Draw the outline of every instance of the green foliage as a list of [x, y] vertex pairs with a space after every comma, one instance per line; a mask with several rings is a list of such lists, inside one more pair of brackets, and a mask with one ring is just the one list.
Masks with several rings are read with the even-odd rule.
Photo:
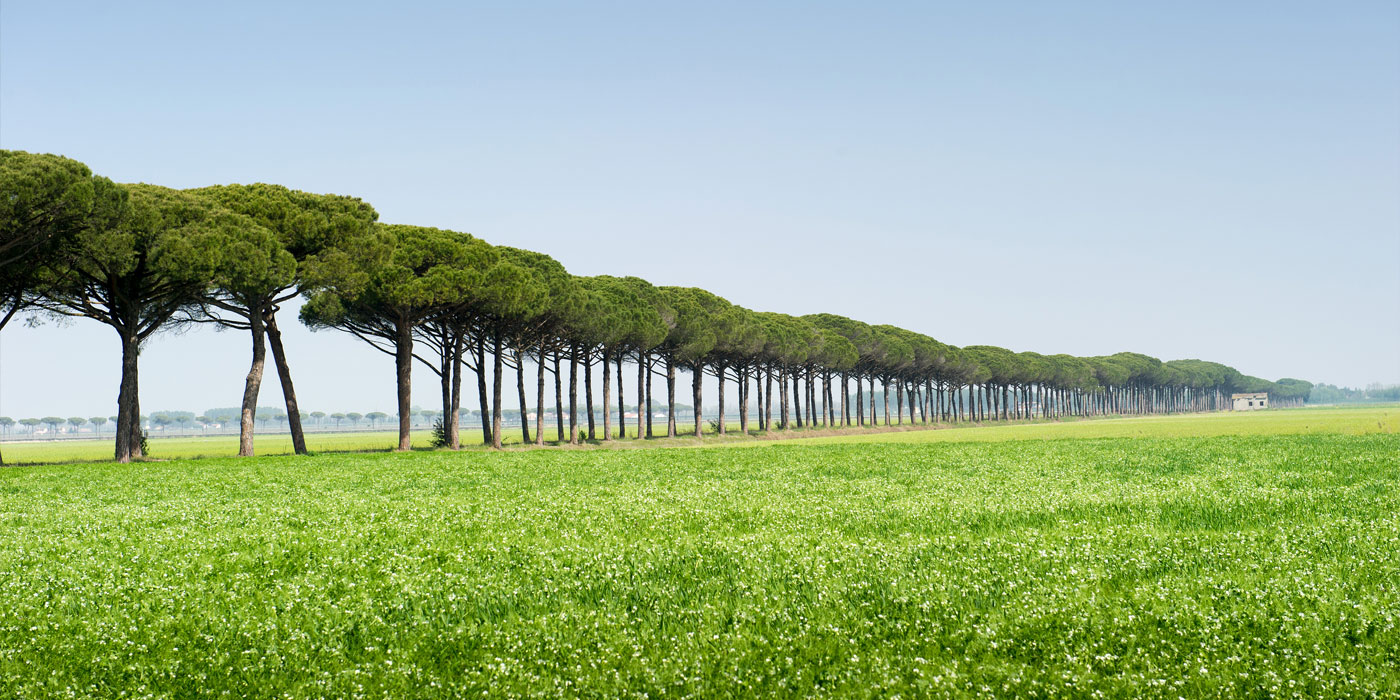
[[382, 338], [394, 338], [397, 324], [415, 325], [431, 314], [471, 298], [472, 293], [484, 288], [485, 272], [496, 257], [490, 247], [467, 234], [422, 227], [379, 224], [370, 234], [347, 241], [343, 247], [328, 251], [307, 266], [308, 300], [301, 310], [302, 320], [313, 328], [339, 328]]
[[51, 272], [41, 305], [55, 313], [92, 318], [107, 324], [140, 341], [159, 330], [179, 310], [197, 303], [204, 289], [213, 281], [222, 254], [217, 242], [229, 232], [249, 225], [247, 221], [186, 193], [151, 185], [127, 185], [128, 200], [113, 209], [103, 223], [85, 228], [73, 241], [73, 252], [65, 258], [62, 267]]
[[442, 418], [438, 418], [434, 420], [429, 441], [430, 446], [435, 449], [448, 447], [450, 444], [450, 435]]
[[1340, 403], [1385, 401], [1390, 402], [1400, 401], [1400, 385], [1385, 385], [1377, 383], [1370, 385], [1363, 389], [1355, 389], [1322, 383], [1311, 387], [1307, 400], [1311, 403]]
[[258, 183], [250, 185], [229, 185], [200, 188], [190, 191], [228, 210], [244, 216], [261, 228], [274, 234], [279, 247], [298, 262], [309, 259], [328, 249], [339, 247], [351, 239], [365, 235], [370, 227], [378, 218], [377, 212], [368, 204], [356, 198], [336, 195], [313, 194], [275, 185]]
[[0, 227], [0, 329], [21, 309], [57, 280], [51, 267], [73, 258], [77, 239], [86, 228], [101, 225], [125, 207], [126, 192], [105, 178], [97, 177], [82, 163], [59, 156], [0, 150]]

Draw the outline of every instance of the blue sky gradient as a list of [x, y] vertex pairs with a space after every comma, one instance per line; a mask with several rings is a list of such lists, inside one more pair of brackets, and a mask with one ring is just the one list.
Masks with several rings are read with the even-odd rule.
[[[6, 1], [0, 8], [0, 147], [65, 154], [116, 180], [184, 187], [257, 180], [363, 197], [389, 222], [440, 226], [551, 254], [576, 274], [638, 275], [660, 284], [701, 286], [747, 307], [798, 314], [825, 311], [916, 330], [953, 344], [1093, 355], [1132, 349], [1167, 359], [1196, 357], [1228, 363], [1249, 374], [1348, 384], [1400, 381], [1400, 3], [972, 3], [83, 3]], [[0, 412], [10, 416], [114, 412], [118, 367], [116, 335], [93, 321], [8, 330], [0, 338]], [[243, 335], [199, 330], [154, 339], [143, 356], [143, 409], [192, 409], [236, 405], [248, 360]], [[392, 363], [349, 337], [294, 328], [288, 340], [303, 406], [310, 410], [390, 410]], [[424, 406], [434, 403], [429, 375], [416, 381]], [[276, 381], [267, 381], [262, 403], [278, 402]]]

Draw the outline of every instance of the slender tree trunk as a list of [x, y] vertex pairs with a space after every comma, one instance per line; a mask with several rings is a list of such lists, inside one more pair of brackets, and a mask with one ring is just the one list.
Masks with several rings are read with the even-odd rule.
[[818, 384], [816, 374], [812, 369], [808, 367], [804, 377], [804, 396], [806, 403], [808, 426], [814, 428], [820, 426], [820, 413]]
[[492, 448], [501, 449], [503, 444], [502, 391], [502, 376], [503, 372], [502, 351], [502, 341], [498, 334], [493, 341], [493, 372], [492, 415]]
[[799, 412], [800, 421], [803, 421], [808, 428], [815, 427], [815, 417], [814, 394], [812, 386], [812, 376], [810, 370], [798, 372], [796, 376], [801, 380], [801, 400], [803, 405]]
[[[653, 425], [652, 380], [653, 382], [652, 359], [649, 353], [639, 354], [640, 363], [639, 368], [639, 382], [638, 386], [639, 398], [639, 412], [643, 410], [643, 386], [645, 386], [644, 396], [645, 420], [645, 437], [649, 439], [654, 437]], [[639, 440], [641, 437], [641, 426], [639, 422]]]
[[740, 387], [739, 391], [740, 411], [740, 425], [741, 433], [746, 436], [749, 434], [748, 426], [749, 424], [749, 394], [750, 390], [749, 381], [749, 369], [746, 367], [740, 370], [739, 377]]
[[675, 383], [676, 377], [673, 359], [667, 358], [666, 364], [667, 374], [667, 391], [668, 413], [667, 438], [673, 438], [677, 436], [677, 431], [675, 411]]
[[569, 443], [575, 445], [579, 444], [579, 424], [577, 419], [578, 387], [578, 348], [576, 344], [570, 346], [569, 363], [569, 413]]
[[444, 416], [444, 423], [447, 428], [447, 434], [450, 449], [457, 450], [461, 448], [460, 433], [461, 393], [462, 373], [462, 355], [464, 351], [464, 338], [462, 333], [458, 331], [453, 333], [450, 365], [449, 369], [451, 376], [450, 416]]
[[840, 385], [841, 393], [840, 400], [841, 422], [841, 427], [850, 427], [851, 423], [851, 419], [848, 402], [849, 378], [848, 374], [842, 372]]
[[856, 393], [855, 405], [857, 422], [859, 427], [865, 427], [863, 384], [863, 378], [858, 374], [855, 379]]
[[610, 404], [611, 382], [611, 356], [609, 351], [604, 350], [602, 360], [602, 419], [603, 423], [602, 440], [606, 442], [611, 440], [611, 417]]
[[868, 382], [871, 384], [871, 428], [879, 428], [879, 412], [876, 412], [875, 407], [875, 375], [871, 375], [871, 381]]
[[396, 336], [395, 349], [399, 429], [399, 451], [407, 451], [411, 449], [411, 374], [413, 345], [412, 326], [404, 321], [396, 321]]
[[288, 423], [295, 454], [304, 455], [308, 453], [297, 398], [280, 332], [275, 319], [275, 310], [271, 310], [266, 314], [265, 328], [273, 358], [278, 374], [288, 418]]
[[474, 350], [477, 371], [479, 400], [479, 411], [482, 427], [483, 444], [493, 444], [492, 436], [490, 402], [489, 402], [486, 377], [487, 367], [485, 360], [485, 343], [484, 338], [478, 338], [474, 344]]
[[795, 371], [790, 373], [791, 381], [791, 386], [792, 412], [797, 428], [804, 428], [803, 415], [803, 410], [800, 391], [800, 373]]
[[779, 369], [779, 380], [778, 380], [780, 395], [780, 428], [787, 431], [791, 426], [790, 419], [788, 383], [789, 372], [785, 367]]
[[252, 339], [252, 362], [245, 379], [245, 386], [240, 414], [240, 427], [239, 456], [254, 456], [254, 429], [257, 400], [264, 369], [266, 352], [263, 315], [259, 309], [248, 315]]
[[818, 374], [817, 390], [820, 400], [820, 422], [823, 428], [834, 427], [834, 409], [832, 401], [831, 386], [831, 376], [824, 371]]
[[765, 398], [766, 394], [763, 384], [764, 370], [762, 367], [756, 367], [752, 369], [752, 382], [754, 394], [753, 399], [754, 403], [753, 405], [755, 413], [754, 417], [757, 431], [761, 432], [767, 429], [764, 413]]
[[809, 427], [815, 427], [819, 424], [818, 413], [818, 407], [816, 379], [814, 371], [809, 367], [805, 373], [804, 379], [805, 397], [807, 408], [808, 423]]
[[698, 438], [702, 436], [702, 394], [703, 370], [702, 365], [697, 363], [693, 368], [692, 377], [692, 382], [694, 409], [694, 435]]
[[563, 444], [565, 440], [564, 417], [563, 418], [564, 408], [562, 394], [562, 381], [561, 358], [560, 352], [557, 349], [554, 354], [554, 378], [556, 405], [556, 412], [557, 442]]
[[453, 363], [452, 350], [448, 331], [444, 330], [442, 334], [437, 340], [442, 341], [442, 354], [440, 358], [438, 370], [440, 390], [440, 398], [443, 413], [442, 417], [443, 433], [450, 449], [457, 449], [452, 443], [452, 434], [450, 430], [449, 415], [452, 405]]
[[516, 369], [519, 412], [520, 416], [522, 435], [522, 445], [528, 445], [532, 443], [530, 433], [528, 415], [528, 404], [525, 390], [524, 375], [524, 366], [525, 352], [517, 349], [516, 356]]
[[592, 385], [592, 366], [591, 351], [584, 351], [583, 356], [583, 363], [587, 425], [587, 435], [589, 440], [596, 440], [594, 408], [594, 397]]
[[616, 365], [618, 385], [618, 392], [617, 392], [619, 415], [618, 440], [625, 439], [627, 434], [625, 415], [625, 400], [623, 368], [625, 351], [617, 353], [616, 360]]
[[720, 436], [726, 434], [725, 406], [725, 387], [726, 383], [725, 372], [725, 367], [722, 363], [717, 367], [718, 395], [718, 399], [717, 406], [718, 410], [717, 423], [717, 431]]
[[543, 340], [540, 345], [537, 372], [537, 392], [535, 434], [535, 443], [538, 447], [543, 445], [543, 427], [545, 391], [545, 379], [547, 355]]
[[772, 400], [773, 380], [771, 366], [764, 369], [765, 384], [763, 391], [763, 407], [762, 411], [764, 416], [762, 429], [766, 431], [772, 431]]

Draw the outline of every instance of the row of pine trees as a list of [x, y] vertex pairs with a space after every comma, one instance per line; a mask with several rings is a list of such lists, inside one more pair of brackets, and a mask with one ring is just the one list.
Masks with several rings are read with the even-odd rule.
[[[636, 277], [575, 277], [547, 254], [491, 244], [467, 234], [428, 227], [382, 224], [371, 205], [353, 197], [311, 194], [265, 183], [178, 190], [148, 184], [118, 185], [70, 158], [0, 150], [0, 329], [23, 310], [89, 319], [109, 325], [122, 341], [115, 456], [119, 462], [141, 457], [138, 355], [144, 342], [161, 330], [188, 323], [216, 324], [248, 333], [252, 355], [242, 403], [240, 455], [252, 455], [256, 403], [269, 355], [283, 392], [295, 450], [306, 452], [296, 393], [279, 323], [282, 304], [304, 296], [300, 320], [312, 328], [343, 331], [392, 356], [398, 385], [399, 449], [410, 448], [411, 377], [415, 366], [440, 378], [444, 443], [458, 448], [464, 373], [474, 374], [485, 442], [501, 446], [503, 393], [513, 391], [523, 414], [533, 405], [535, 418], [520, 425], [522, 441], [541, 445], [550, 427], [557, 442], [678, 435], [676, 395], [682, 372], [689, 376], [694, 435], [702, 435], [703, 387], [708, 378], [718, 382], [715, 432], [726, 434], [736, 405], [739, 431], [834, 427], [1220, 410], [1234, 391], [1268, 391], [1275, 406], [1302, 403], [1311, 385], [1299, 380], [1265, 381], [1212, 361], [1159, 359], [1127, 352], [1105, 357], [1046, 355], [987, 346], [955, 347], [914, 331], [826, 314], [796, 316], [742, 308], [700, 288], [656, 286]], [[641, 425], [626, 426], [628, 380]], [[665, 404], [666, 426], [652, 425], [653, 405]], [[542, 408], [553, 399], [557, 424], [546, 427]]]

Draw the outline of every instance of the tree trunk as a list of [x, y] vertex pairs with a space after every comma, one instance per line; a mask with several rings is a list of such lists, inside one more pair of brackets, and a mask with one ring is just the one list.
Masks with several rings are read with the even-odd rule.
[[703, 369], [701, 365], [697, 363], [692, 369], [692, 380], [693, 398], [694, 436], [698, 438], [702, 436], [702, 393]]
[[556, 412], [557, 442], [561, 444], [565, 441], [565, 437], [564, 420], [563, 415], [564, 409], [562, 395], [562, 382], [561, 359], [560, 353], [557, 349], [554, 354], [554, 380], [556, 400]]
[[528, 417], [528, 404], [525, 391], [524, 376], [524, 362], [525, 354], [523, 350], [516, 351], [518, 402], [522, 435], [522, 445], [528, 445], [532, 442], [530, 433]]
[[666, 361], [667, 377], [667, 391], [668, 413], [667, 438], [673, 438], [677, 436], [677, 431], [675, 411], [675, 383], [676, 377], [674, 361], [668, 357]]
[[872, 375], [869, 380], [870, 402], [870, 423], [872, 427], [878, 427], [879, 423], [875, 394], [875, 386], [876, 378]]
[[124, 464], [142, 456], [140, 449], [139, 405], [138, 394], [138, 368], [139, 342], [134, 333], [119, 330], [122, 334], [122, 364], [118, 403], [118, 413], [115, 442], [115, 459]]
[[841, 394], [840, 398], [841, 424], [842, 427], [849, 427], [851, 423], [851, 418], [848, 405], [848, 375], [843, 373], [841, 376], [841, 384], [840, 382]]
[[584, 383], [585, 387], [585, 399], [587, 422], [587, 435], [589, 440], [596, 440], [594, 408], [594, 397], [592, 385], [592, 376], [591, 372], [592, 368], [591, 351], [586, 351], [583, 355]]
[[545, 396], [545, 377], [547, 357], [544, 343], [541, 341], [537, 370], [537, 406], [535, 430], [535, 445], [543, 446], [543, 412]]
[[619, 418], [618, 439], [626, 439], [625, 405], [625, 397], [623, 372], [624, 356], [625, 352], [619, 352], [616, 357], [616, 363], [618, 386], [618, 400]]
[[442, 417], [443, 433], [450, 449], [457, 449], [452, 445], [451, 434], [449, 430], [449, 414], [452, 404], [452, 387], [453, 377], [452, 366], [453, 362], [448, 332], [445, 331], [440, 339], [444, 345], [438, 369], [442, 409], [443, 413]]
[[575, 445], [579, 444], [579, 425], [577, 419], [578, 382], [578, 349], [576, 345], [571, 345], [569, 359], [570, 370], [569, 383], [569, 443]]
[[265, 328], [273, 358], [278, 374], [288, 418], [288, 423], [295, 454], [304, 455], [308, 453], [296, 394], [282, 340], [281, 334], [275, 319], [275, 311], [270, 310], [265, 317]]
[[773, 400], [769, 395], [770, 389], [763, 389], [763, 378], [766, 377], [771, 381], [771, 375], [763, 368], [759, 368], [758, 374], [753, 375], [753, 391], [757, 392], [757, 402], [755, 406], [759, 411], [759, 429], [764, 431], [769, 430], [769, 417], [767, 417], [767, 408]]
[[789, 429], [790, 424], [790, 420], [788, 388], [788, 372], [786, 368], [780, 368], [778, 381], [780, 396], [780, 425], [781, 429], [785, 430]]
[[764, 390], [765, 398], [765, 409], [764, 428], [767, 432], [773, 430], [772, 422], [773, 414], [774, 387], [773, 370], [771, 366], [765, 369], [765, 386]]
[[604, 349], [602, 363], [602, 398], [603, 402], [602, 411], [603, 428], [602, 433], [602, 441], [611, 441], [611, 419], [610, 404], [611, 382], [611, 357], [610, 352]]
[[816, 382], [815, 375], [812, 369], [808, 368], [804, 374], [804, 399], [806, 406], [807, 425], [811, 428], [817, 427], [819, 423], [819, 418], [818, 393], [816, 387]]
[[882, 379], [882, 390], [881, 394], [884, 423], [887, 427], [891, 425], [891, 417], [889, 397], [889, 392], [890, 384], [888, 379]]
[[855, 379], [856, 391], [855, 404], [857, 424], [860, 428], [865, 426], [863, 385], [863, 378], [858, 374]]
[[739, 378], [740, 386], [739, 391], [740, 413], [740, 425], [741, 433], [746, 436], [748, 435], [748, 426], [749, 418], [748, 413], [750, 385], [749, 384], [749, 370], [745, 368], [740, 371]]
[[815, 386], [819, 399], [820, 405], [819, 409], [820, 421], [821, 426], [825, 428], [831, 427], [832, 418], [834, 411], [832, 404], [830, 392], [830, 376], [824, 372], [818, 374], [815, 382]]
[[449, 369], [451, 376], [450, 416], [444, 416], [444, 424], [448, 441], [448, 445], [453, 451], [461, 448], [460, 432], [461, 392], [462, 370], [462, 354], [464, 350], [464, 333], [457, 331], [453, 333], [450, 365]]
[[502, 376], [503, 372], [502, 351], [502, 341], [498, 334], [493, 340], [493, 375], [491, 412], [492, 416], [491, 445], [494, 449], [501, 449], [503, 444], [502, 393]]
[[[653, 430], [652, 377], [652, 360], [650, 354], [639, 354], [639, 383], [638, 387], [639, 397], [639, 413], [642, 409], [642, 401], [643, 385], [645, 385], [645, 438], [653, 438]], [[641, 427], [639, 422], [639, 440], [641, 436]]]
[[411, 375], [413, 346], [412, 327], [409, 323], [400, 320], [395, 323], [396, 338], [395, 349], [399, 430], [399, 451], [407, 451], [411, 449], [410, 431], [411, 427]]
[[240, 436], [238, 457], [254, 456], [254, 426], [257, 400], [265, 363], [266, 348], [262, 313], [256, 309], [249, 317], [252, 340], [252, 360], [250, 368], [246, 376], [240, 414]]
[[725, 374], [725, 366], [721, 364], [717, 366], [718, 396], [717, 409], [718, 407], [717, 430], [718, 434], [722, 435], [726, 434], [725, 410], [725, 387], [726, 383]]
[[795, 420], [796, 427], [800, 429], [804, 426], [803, 415], [803, 407], [801, 397], [801, 381], [799, 372], [791, 372], [791, 386], [792, 414]]
[[486, 379], [485, 346], [485, 339], [479, 337], [474, 345], [477, 372], [479, 397], [479, 410], [482, 426], [483, 444], [493, 444], [492, 435], [490, 405], [488, 395]]

